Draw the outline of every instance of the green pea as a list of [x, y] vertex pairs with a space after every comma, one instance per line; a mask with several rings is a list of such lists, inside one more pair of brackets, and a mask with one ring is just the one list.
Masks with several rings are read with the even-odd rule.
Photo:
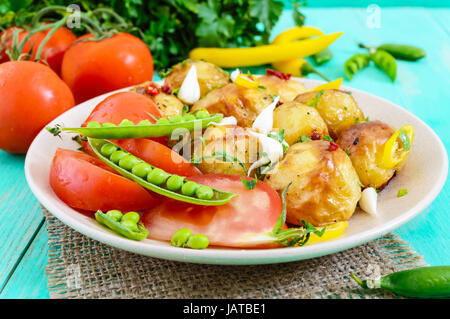
[[143, 162], [136, 164], [132, 169], [132, 174], [133, 174], [141, 178], [145, 179], [152, 169], [152, 167], [150, 164]]
[[138, 125], [141, 126], [153, 125], [152, 124], [147, 118], [146, 120], [144, 120], [140, 121]]
[[105, 123], [104, 124], [103, 122], [102, 127], [115, 127], [117, 126], [112, 123], [108, 122]]
[[127, 170], [131, 170], [134, 166], [140, 162], [139, 159], [132, 155], [127, 155], [120, 159], [119, 163], [118, 163], [120, 167]]
[[208, 200], [212, 198], [214, 194], [214, 193], [211, 187], [202, 185], [197, 188], [196, 193], [197, 198], [202, 199]]
[[371, 58], [372, 60], [376, 66], [378, 68], [385, 72], [393, 82], [395, 81], [396, 77], [396, 70], [397, 70], [395, 58], [392, 55], [385, 51], [381, 50], [376, 50], [372, 55], [371, 53]]
[[195, 194], [196, 191], [199, 186], [198, 184], [192, 181], [188, 181], [182, 185], [181, 191], [183, 195], [191, 196]]
[[123, 218], [123, 213], [118, 210], [111, 210], [107, 212], [106, 215], [112, 219], [118, 222]]
[[137, 224], [130, 220], [123, 220], [123, 218], [120, 222], [120, 224], [130, 230], [135, 232], [138, 231], [138, 227]]
[[183, 120], [186, 121], [191, 121], [196, 120], [196, 119], [195, 115], [191, 114], [187, 114], [183, 116]]
[[88, 128], [97, 128], [102, 126], [99, 122], [95, 121], [91, 121], [93, 122], [89, 122], [87, 125]]
[[140, 217], [139, 213], [135, 212], [131, 211], [133, 212], [128, 212], [122, 216], [122, 221], [130, 221], [137, 225], [138, 221], [139, 223]]
[[113, 152], [110, 157], [110, 161], [111, 161], [117, 164], [123, 157], [129, 155], [125, 152], [120, 150]]
[[149, 173], [147, 177], [147, 181], [151, 183], [156, 185], [160, 185], [164, 183], [169, 176], [170, 175], [161, 169], [157, 168], [155, 168]]
[[180, 190], [183, 184], [184, 178], [180, 176], [176, 175], [173, 175], [169, 177], [166, 183], [166, 186], [169, 190], [176, 191]]
[[196, 113], [195, 115], [197, 119], [203, 119], [209, 117], [209, 115], [208, 111], [204, 110], [201, 110], [197, 112]]
[[120, 126], [134, 126], [134, 123], [131, 121], [127, 119], [124, 119], [124, 121], [123, 119], [119, 125]]
[[170, 124], [169, 120], [166, 118], [161, 118], [157, 120], [156, 123], [157, 124]]
[[105, 143], [101, 148], [101, 150], [100, 150], [102, 154], [103, 155], [108, 157], [118, 149], [115, 145], [107, 143]]
[[180, 115], [175, 115], [171, 117], [170, 116], [169, 121], [171, 123], [180, 123], [183, 119], [184, 118]]
[[197, 234], [190, 237], [187, 242], [186, 245], [187, 246], [194, 249], [203, 249], [207, 248], [209, 244], [209, 240], [207, 236], [201, 234]]
[[170, 242], [172, 246], [181, 247], [182, 247], [186, 244], [188, 240], [192, 235], [191, 231], [187, 228], [182, 228], [175, 232], [172, 237], [171, 242]]

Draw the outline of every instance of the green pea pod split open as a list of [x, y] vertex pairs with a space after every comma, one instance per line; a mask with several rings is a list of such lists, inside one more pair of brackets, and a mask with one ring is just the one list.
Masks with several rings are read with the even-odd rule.
[[142, 223], [143, 222], [138, 222], [136, 226], [138, 231], [134, 231], [128, 228], [119, 222], [113, 219], [106, 214], [99, 210], [95, 214], [95, 218], [99, 223], [103, 224], [112, 230], [127, 238], [138, 241], [146, 238], [148, 234], [147, 230]]
[[174, 123], [162, 124], [140, 125], [118, 126], [83, 127], [75, 128], [62, 128], [62, 130], [80, 134], [86, 137], [101, 139], [131, 139], [169, 136], [177, 129], [185, 129], [192, 132], [195, 129], [204, 129], [212, 122], [219, 122], [223, 119], [223, 114], [214, 114], [202, 119], [196, 119]]
[[[125, 153], [126, 155], [133, 156], [112, 142], [100, 139], [94, 139], [88, 138], [88, 141], [98, 158], [120, 174], [125, 177], [133, 181], [147, 189], [164, 196], [177, 200], [198, 205], [211, 206], [223, 205], [229, 202], [233, 197], [237, 196], [236, 194], [222, 191], [202, 185], [199, 185], [199, 189], [206, 187], [212, 190], [212, 194], [205, 199], [199, 193], [194, 193], [191, 195], [185, 195], [179, 190], [172, 190], [168, 189], [166, 183], [162, 181], [161, 185], [157, 185], [148, 181], [143, 177], [138, 176], [132, 173], [132, 167], [128, 170], [120, 166], [111, 160], [108, 156], [103, 154], [101, 150], [104, 145], [107, 144], [113, 146], [116, 150]], [[141, 163], [145, 163], [145, 161], [137, 158], [136, 166]], [[171, 174], [165, 173], [166, 175], [165, 180], [168, 180]], [[152, 170], [156, 169], [161, 170], [158, 168], [149, 164]], [[183, 179], [183, 183], [188, 183], [188, 180]]]

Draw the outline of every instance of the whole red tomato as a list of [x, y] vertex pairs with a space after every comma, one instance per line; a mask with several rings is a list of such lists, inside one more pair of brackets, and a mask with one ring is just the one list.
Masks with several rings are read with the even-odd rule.
[[[133, 35], [125, 33], [119, 33], [107, 39], [96, 41], [88, 40], [72, 44], [66, 52], [63, 59], [62, 68], [62, 77], [71, 89], [74, 95], [76, 102], [79, 103], [107, 92], [138, 84], [152, 79], [153, 75], [153, 60], [150, 52], [146, 44]], [[79, 38], [79, 41], [93, 36], [88, 34]]]
[[[45, 44], [41, 54], [41, 59], [45, 60], [54, 71], [59, 74], [61, 73], [61, 66], [64, 54], [71, 43], [76, 40], [76, 37], [68, 28], [62, 27], [57, 30]], [[29, 53], [32, 48], [31, 60], [35, 58], [39, 47], [42, 41], [46, 36], [50, 30], [45, 30], [32, 35], [25, 45], [21, 53], [24, 54]], [[6, 48], [11, 49], [13, 41], [12, 34], [16, 27], [10, 27], [0, 34], [0, 40], [4, 35], [6, 42]], [[4, 47], [0, 54], [0, 63], [9, 61], [10, 59], [6, 53], [6, 49]], [[19, 33], [18, 37], [19, 43], [29, 32], [24, 30]]]
[[60, 114], [74, 106], [74, 98], [68, 86], [59, 78], [57, 74], [48, 67], [39, 63], [28, 61], [10, 61], [0, 65], [0, 149], [14, 153], [25, 153], [34, 138], [41, 129], [49, 122]]

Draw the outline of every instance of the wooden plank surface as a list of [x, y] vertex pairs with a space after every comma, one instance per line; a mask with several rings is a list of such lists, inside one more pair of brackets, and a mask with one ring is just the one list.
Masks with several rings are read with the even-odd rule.
[[[393, 85], [382, 72], [372, 67], [365, 70], [351, 81], [343, 84], [367, 91], [393, 101], [420, 117], [438, 133], [448, 150], [450, 149], [449, 101], [450, 97], [450, 48], [449, 33], [450, 9], [398, 8], [382, 8], [380, 29], [370, 29], [367, 24], [367, 13], [365, 8], [308, 8], [304, 10], [307, 17], [307, 24], [319, 27], [326, 32], [344, 31], [345, 33], [332, 47], [335, 57], [319, 70], [332, 78], [343, 77], [342, 66], [347, 58], [359, 51], [356, 45], [360, 41], [373, 46], [385, 42], [391, 42], [416, 44], [427, 50], [427, 57], [419, 62], [398, 62], [398, 79]], [[26, 184], [23, 172], [23, 157], [11, 155], [0, 151], [0, 239], [2, 243], [0, 247], [0, 298], [48, 298], [44, 269], [47, 259], [47, 236], [37, 200], [33, 196]], [[450, 198], [450, 184], [447, 180], [445, 187], [432, 205], [416, 218], [395, 231], [416, 250], [425, 257], [425, 261], [432, 265], [450, 264], [450, 238], [448, 231], [450, 216], [448, 210]], [[274, 31], [274, 35], [293, 24], [290, 11], [285, 11]]]

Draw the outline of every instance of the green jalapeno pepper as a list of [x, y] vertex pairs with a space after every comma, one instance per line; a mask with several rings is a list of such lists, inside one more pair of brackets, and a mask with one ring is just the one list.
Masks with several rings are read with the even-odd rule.
[[393, 82], [395, 81], [396, 77], [396, 69], [397, 71], [395, 58], [387, 52], [382, 50], [376, 50], [375, 52], [370, 55], [371, 59], [377, 67], [386, 73]]
[[127, 238], [138, 241], [144, 239], [148, 236], [148, 231], [145, 227], [140, 220], [140, 215], [136, 212], [129, 212], [124, 215], [118, 210], [112, 210], [107, 212], [106, 214], [99, 210], [95, 213], [95, 217], [98, 222], [106, 226], [110, 229], [114, 231]]
[[183, 128], [192, 131], [195, 129], [200, 128], [204, 129], [212, 122], [219, 122], [223, 119], [223, 114], [207, 114], [209, 113], [199, 111], [194, 120], [189, 117], [188, 116], [186, 121], [184, 117], [179, 116], [175, 116], [169, 119], [161, 118], [155, 124], [145, 125], [138, 124], [136, 125], [129, 125], [129, 121], [125, 119], [121, 122], [127, 124], [116, 126], [110, 123], [104, 123], [100, 126], [96, 125], [87, 125], [86, 127], [74, 128], [62, 128], [63, 131], [68, 131], [74, 133], [78, 133], [86, 137], [101, 139], [131, 139], [155, 137], [170, 136], [175, 129]]
[[370, 55], [368, 54], [363, 53], [359, 53], [354, 55], [347, 60], [344, 65], [344, 71], [348, 79], [351, 80], [355, 74], [369, 65], [370, 59]]
[[[180, 176], [170, 174], [132, 155], [113, 143], [105, 140], [88, 138], [88, 142], [97, 156], [105, 163], [123, 176], [152, 191], [161, 195], [177, 200], [199, 205], [213, 206], [227, 204], [237, 194], [222, 191], [203, 185], [197, 184]], [[109, 152], [102, 153], [102, 149], [110, 149], [104, 146], [109, 144], [118, 148], [108, 157]], [[183, 187], [186, 183], [189, 186]]]
[[417, 298], [450, 298], [450, 266], [435, 266], [431, 267], [424, 267], [396, 272], [374, 280], [360, 280], [353, 272], [351, 275], [354, 280], [363, 288], [381, 288], [402, 296]]

